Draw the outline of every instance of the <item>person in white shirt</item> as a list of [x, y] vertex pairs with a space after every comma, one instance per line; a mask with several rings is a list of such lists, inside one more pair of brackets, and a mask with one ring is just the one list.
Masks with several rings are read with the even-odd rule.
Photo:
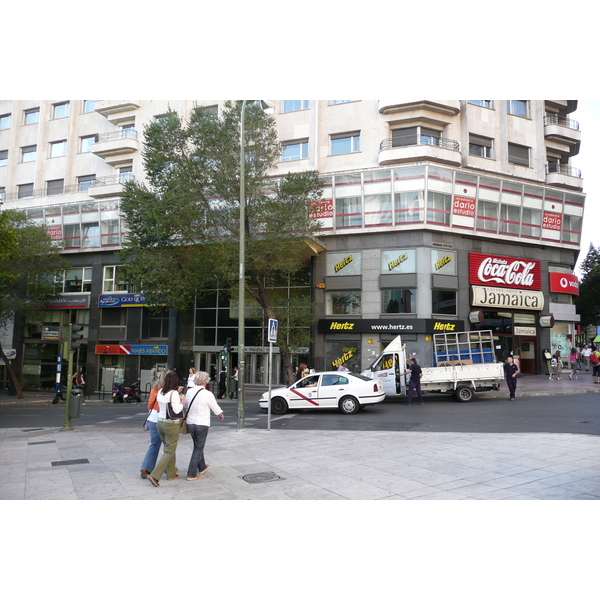
[[194, 445], [187, 473], [187, 480], [192, 481], [200, 479], [202, 475], [209, 467], [204, 458], [204, 449], [210, 425], [210, 410], [222, 420], [225, 418], [222, 410], [217, 403], [214, 394], [205, 388], [210, 379], [208, 373], [200, 371], [194, 377], [195, 387], [189, 389], [185, 397], [184, 406], [186, 413], [186, 421]]
[[189, 389], [195, 385], [193, 381], [196, 373], [196, 369], [194, 367], [190, 367], [189, 372], [187, 383], [187, 389]]
[[586, 371], [589, 371], [590, 363], [591, 348], [586, 344], [585, 344], [583, 350], [582, 348], [581, 354], [585, 363], [586, 369]]
[[345, 363], [340, 363], [337, 370], [341, 372], [349, 372], [349, 370], [346, 365]]

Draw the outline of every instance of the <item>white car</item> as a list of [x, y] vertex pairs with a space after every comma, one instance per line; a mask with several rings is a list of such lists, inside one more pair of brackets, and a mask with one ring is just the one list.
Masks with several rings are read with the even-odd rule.
[[[380, 402], [385, 399], [385, 392], [380, 382], [356, 373], [332, 371], [311, 374], [303, 378], [287, 388], [279, 388], [271, 391], [271, 413], [277, 415], [284, 415], [289, 409], [304, 408], [339, 408], [344, 414], [353, 414], [366, 405]], [[268, 409], [268, 391], [262, 395], [259, 404], [261, 408]]]

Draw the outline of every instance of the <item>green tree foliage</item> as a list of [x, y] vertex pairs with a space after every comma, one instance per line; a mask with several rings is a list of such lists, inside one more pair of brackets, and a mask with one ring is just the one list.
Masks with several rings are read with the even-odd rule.
[[595, 248], [591, 243], [587, 255], [581, 264], [581, 269], [583, 276], [580, 282], [579, 291], [579, 295], [575, 301], [578, 312], [581, 316], [582, 325], [600, 325], [600, 248]]
[[[121, 204], [128, 230], [121, 257], [131, 282], [148, 297], [149, 302], [157, 305], [166, 304], [178, 310], [189, 307], [195, 298], [219, 280], [220, 285], [236, 290], [239, 276], [240, 126], [241, 102], [226, 104], [219, 118], [203, 107], [195, 107], [186, 123], [175, 111], [170, 110], [145, 128], [144, 163], [148, 184], [133, 182], [126, 183]], [[298, 272], [306, 263], [307, 240], [315, 236], [319, 229], [318, 221], [309, 217], [309, 205], [321, 197], [321, 181], [315, 171], [290, 174], [281, 178], [268, 177], [268, 173], [281, 157], [274, 121], [265, 115], [258, 105], [248, 104], [245, 110], [245, 252], [246, 293], [264, 312], [265, 318], [285, 318], [291, 324], [304, 309], [273, 303], [266, 281], [275, 274], [286, 276]], [[290, 347], [307, 345], [305, 338], [299, 339], [302, 325], [280, 328], [278, 342], [291, 377]]]
[[[5, 327], [16, 318], [21, 320], [25, 317], [34, 319], [42, 315], [39, 307], [55, 296], [54, 278], [67, 268], [68, 264], [59, 253], [59, 249], [42, 227], [32, 224], [22, 212], [10, 210], [0, 212], [0, 278], [0, 327]], [[19, 383], [0, 345], [0, 354], [6, 365], [15, 385], [19, 397], [23, 397]]]

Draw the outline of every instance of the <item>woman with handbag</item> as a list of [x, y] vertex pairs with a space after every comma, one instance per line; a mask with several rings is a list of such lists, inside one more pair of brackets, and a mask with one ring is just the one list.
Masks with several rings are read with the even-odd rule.
[[194, 382], [196, 386], [188, 390], [184, 404], [187, 425], [194, 444], [193, 450], [188, 468], [187, 477], [188, 481], [198, 480], [209, 467], [205, 462], [204, 455], [204, 449], [210, 425], [210, 410], [221, 419], [225, 418], [222, 410], [217, 403], [213, 393], [205, 388], [210, 379], [208, 373], [200, 371], [195, 374]]
[[141, 468], [141, 478], [146, 479], [148, 475], [155, 467], [162, 442], [157, 430], [158, 415], [159, 407], [157, 401], [158, 392], [164, 385], [165, 378], [167, 371], [162, 370], [157, 379], [153, 384], [151, 388], [148, 404], [149, 413], [145, 424], [150, 434], [150, 445], [144, 458]]
[[176, 459], [175, 455], [179, 437], [180, 420], [183, 415], [183, 407], [182, 403], [183, 397], [179, 392], [179, 380], [177, 374], [169, 371], [165, 377], [164, 385], [157, 394], [157, 400], [159, 408], [157, 430], [164, 447], [164, 451], [148, 478], [154, 487], [159, 487], [159, 480], [165, 471], [169, 481], [178, 478], [176, 471]]

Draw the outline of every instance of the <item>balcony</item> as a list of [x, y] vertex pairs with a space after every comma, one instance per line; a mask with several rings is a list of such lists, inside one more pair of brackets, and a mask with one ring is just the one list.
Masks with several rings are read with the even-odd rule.
[[134, 176], [130, 173], [123, 173], [123, 174], [98, 178], [93, 181], [88, 190], [89, 196], [93, 198], [101, 198], [115, 196], [119, 195], [122, 191], [123, 185], [126, 181], [134, 181]]
[[422, 135], [412, 135], [385, 139], [380, 143], [379, 164], [384, 165], [399, 164], [409, 162], [431, 161], [459, 167], [461, 163], [460, 146], [458, 142], [452, 139]]
[[568, 147], [568, 156], [573, 156], [579, 153], [581, 138], [581, 134], [579, 130], [579, 122], [559, 115], [554, 113], [547, 113], [544, 118], [544, 131], [545, 139], [549, 142], [553, 142], [559, 145]]
[[141, 104], [141, 100], [97, 100], [95, 103], [95, 111], [105, 117], [114, 124], [117, 124], [124, 120], [130, 120], [135, 113], [136, 110], [140, 108]]
[[130, 155], [139, 151], [139, 143], [137, 131], [130, 129], [122, 131], [117, 131], [99, 135], [96, 142], [91, 146], [92, 153], [102, 158], [109, 164], [113, 166], [132, 159]]
[[581, 171], [577, 168], [557, 163], [546, 163], [546, 184], [582, 189], [582, 182]]

